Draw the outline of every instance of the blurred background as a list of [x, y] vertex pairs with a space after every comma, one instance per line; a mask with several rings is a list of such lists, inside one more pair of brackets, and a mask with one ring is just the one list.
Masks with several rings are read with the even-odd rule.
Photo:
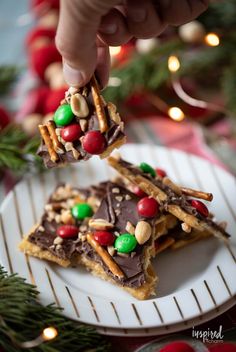
[[[160, 37], [146, 40], [134, 40], [121, 47], [111, 47], [112, 68], [108, 86], [103, 92], [106, 99], [115, 103], [126, 122], [126, 130], [129, 142], [148, 143], [163, 145], [187, 151], [201, 156], [236, 173], [236, 93], [236, 0], [227, 1], [212, 1], [207, 11], [194, 21], [178, 27], [169, 27]], [[41, 163], [35, 155], [38, 145], [37, 125], [51, 117], [62, 99], [67, 88], [63, 78], [61, 57], [55, 47], [54, 40], [58, 20], [59, 0], [0, 0], [0, 43], [1, 47], [0, 64], [0, 172], [3, 180], [6, 175], [14, 181], [24, 173], [41, 170]]]

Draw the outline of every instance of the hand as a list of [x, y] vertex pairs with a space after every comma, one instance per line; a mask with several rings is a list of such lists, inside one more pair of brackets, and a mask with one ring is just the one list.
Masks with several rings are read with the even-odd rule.
[[70, 86], [82, 86], [88, 82], [95, 70], [96, 70], [102, 86], [105, 86], [108, 80], [110, 64], [109, 45], [115, 46], [124, 44], [133, 37], [140, 38], [149, 38], [158, 36], [168, 25], [180, 25], [189, 21], [195, 18], [207, 8], [209, 0], [125, 0], [61, 0], [59, 23], [56, 38], [56, 45], [63, 58], [65, 79]]

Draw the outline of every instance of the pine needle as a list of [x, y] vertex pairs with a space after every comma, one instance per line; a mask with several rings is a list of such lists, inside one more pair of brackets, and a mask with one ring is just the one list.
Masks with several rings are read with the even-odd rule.
[[38, 171], [42, 170], [42, 161], [36, 154], [40, 141], [38, 136], [31, 138], [28, 137], [20, 125], [9, 125], [0, 132], [0, 168], [6, 169], [10, 170], [18, 176], [20, 176], [24, 173], [31, 171], [37, 170]]

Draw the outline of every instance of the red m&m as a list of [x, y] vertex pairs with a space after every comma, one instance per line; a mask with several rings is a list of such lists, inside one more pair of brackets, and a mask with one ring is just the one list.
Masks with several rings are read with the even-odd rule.
[[157, 175], [163, 178], [163, 177], [167, 176], [167, 174], [165, 170], [158, 168], [155, 169]]
[[95, 232], [94, 233], [94, 239], [102, 246], [109, 246], [113, 244], [115, 240], [116, 237], [115, 236], [113, 233], [106, 231], [97, 231]]
[[204, 203], [198, 200], [192, 199], [188, 201], [192, 207], [196, 209], [202, 216], [207, 217], [208, 217], [209, 213], [208, 209]]
[[83, 149], [90, 154], [98, 155], [99, 154], [103, 153], [103, 152], [106, 148], [106, 140], [103, 134], [99, 131], [90, 131], [85, 134], [85, 135], [82, 142]]
[[190, 345], [185, 342], [181, 341], [175, 341], [165, 346], [160, 349], [160, 352], [193, 352], [195, 351]]
[[157, 214], [159, 210], [159, 205], [155, 199], [147, 197], [144, 197], [138, 202], [137, 207], [138, 214], [143, 217], [150, 218], [155, 217]]
[[146, 194], [142, 189], [137, 186], [133, 186], [132, 188], [132, 192], [135, 194], [139, 197], [145, 197], [146, 195]]
[[61, 136], [63, 139], [64, 140], [68, 142], [72, 142], [76, 140], [78, 140], [81, 135], [81, 128], [79, 124], [71, 124], [67, 126], [63, 128], [62, 128], [61, 132]]
[[62, 238], [70, 238], [74, 237], [78, 235], [78, 228], [76, 226], [72, 225], [63, 225], [58, 227], [56, 232], [58, 236], [60, 236]]

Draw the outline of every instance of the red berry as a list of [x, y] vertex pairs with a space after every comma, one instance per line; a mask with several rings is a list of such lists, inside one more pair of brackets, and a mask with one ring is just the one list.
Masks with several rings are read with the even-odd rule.
[[195, 350], [188, 344], [184, 342], [180, 341], [176, 341], [176, 342], [171, 343], [167, 345], [162, 348], [161, 348], [160, 352], [194, 352]]
[[72, 225], [62, 225], [57, 228], [57, 235], [61, 237], [62, 238], [70, 238], [74, 237], [78, 235], [78, 228], [76, 226]]
[[196, 209], [202, 216], [207, 217], [208, 217], [209, 213], [208, 209], [204, 203], [198, 200], [190, 199], [192, 200], [189, 200], [190, 205]]
[[147, 218], [151, 218], [156, 216], [159, 210], [159, 205], [155, 199], [147, 197], [143, 197], [138, 203], [137, 206], [137, 210], [139, 215]]
[[103, 134], [99, 131], [90, 131], [85, 134], [85, 135], [82, 142], [82, 147], [83, 145], [84, 150], [90, 154], [94, 154], [97, 155], [103, 153], [103, 152], [106, 148], [106, 140]]
[[135, 187], [132, 187], [132, 192], [137, 195], [137, 196], [141, 198], [146, 196], [146, 194], [142, 189], [137, 186], [133, 186]]
[[162, 177], [162, 178], [166, 176], [167, 176], [167, 174], [165, 170], [158, 168], [155, 169], [155, 170], [158, 176]]
[[96, 231], [94, 234], [94, 238], [100, 245], [105, 246], [109, 246], [113, 244], [115, 239], [115, 235], [113, 233], [106, 231]]
[[61, 132], [61, 136], [64, 140], [68, 142], [72, 142], [76, 140], [78, 140], [81, 135], [82, 130], [79, 124], [71, 124], [67, 126], [63, 128], [62, 128]]

